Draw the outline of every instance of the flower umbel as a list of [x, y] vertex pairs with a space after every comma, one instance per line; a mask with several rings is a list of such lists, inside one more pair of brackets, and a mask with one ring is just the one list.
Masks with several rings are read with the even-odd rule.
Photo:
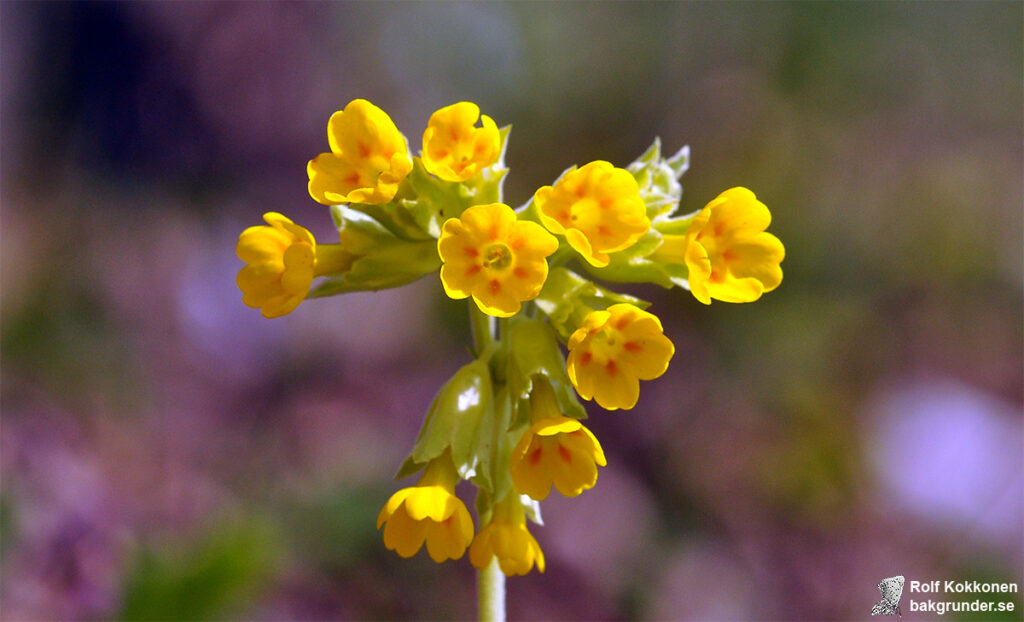
[[314, 277], [344, 269], [354, 258], [339, 245], [317, 245], [312, 233], [277, 212], [267, 212], [263, 217], [269, 226], [264, 225], [249, 227], [240, 234], [236, 249], [237, 256], [248, 264], [238, 272], [236, 282], [243, 295], [243, 303], [250, 307], [259, 308], [265, 317], [272, 318], [286, 315], [295, 309], [306, 297]]
[[536, 563], [537, 570], [543, 573], [545, 568], [544, 555], [537, 541], [527, 529], [524, 508], [518, 494], [511, 492], [494, 506], [491, 522], [478, 533], [471, 544], [469, 553], [471, 564], [480, 569], [487, 567], [493, 557], [497, 557], [500, 569], [506, 575], [526, 575]]
[[784, 246], [778, 238], [765, 231], [771, 220], [770, 211], [749, 189], [737, 186], [722, 193], [695, 216], [685, 236], [666, 236], [661, 247], [651, 257], [663, 260], [684, 260], [689, 270], [688, 282], [691, 292], [701, 303], [710, 304], [712, 299], [735, 303], [755, 301], [765, 292], [775, 289], [781, 282], [783, 276], [780, 264], [785, 254]]
[[523, 301], [531, 300], [537, 296], [547, 276], [548, 268], [546, 258], [557, 250], [558, 241], [536, 223], [518, 220], [514, 211], [505, 204], [495, 203], [467, 208], [458, 218], [449, 219], [444, 223], [438, 243], [438, 252], [443, 263], [440, 274], [445, 291], [450, 298], [459, 299], [471, 296], [481, 310], [492, 316], [509, 317], [518, 312]]
[[595, 485], [598, 475], [598, 466], [604, 467], [607, 463], [602, 448], [594, 435], [577, 420], [565, 416], [560, 412], [552, 387], [545, 381], [539, 378], [534, 381], [534, 389], [530, 397], [532, 424], [512, 450], [510, 472], [516, 490], [538, 501], [543, 500], [549, 495], [552, 485], [563, 495], [569, 497], [576, 496]]
[[385, 546], [406, 558], [412, 557], [425, 543], [430, 557], [437, 563], [462, 557], [473, 538], [474, 528], [469, 512], [461, 500], [455, 495], [454, 490], [458, 477], [450, 456], [446, 453], [429, 463], [416, 486], [401, 489], [392, 496], [378, 515], [377, 529], [384, 525], [383, 537]]
[[674, 353], [674, 344], [664, 335], [660, 320], [655, 316], [632, 305], [620, 303], [606, 309], [589, 312], [581, 326], [569, 337], [567, 367], [568, 374], [579, 395], [585, 399], [594, 399], [605, 409], [629, 409], [636, 405], [639, 394], [639, 380], [649, 380], [659, 377], [665, 372]]
[[[772, 217], [765, 206], [744, 188], [730, 188], [700, 211], [674, 216], [683, 194], [680, 179], [690, 163], [688, 147], [664, 158], [659, 139], [626, 169], [602, 160], [567, 169], [552, 185], [541, 187], [518, 212], [502, 201], [508, 128], [501, 129], [474, 103], [461, 101], [433, 112], [423, 135], [422, 152], [414, 159], [405, 138], [385, 112], [364, 99], [355, 99], [329, 117], [328, 151], [307, 162], [308, 192], [327, 206], [340, 243], [318, 245], [311, 232], [276, 212], [264, 213], [265, 224], [244, 229], [235, 250], [244, 264], [236, 278], [245, 303], [269, 318], [289, 314], [306, 299], [397, 287], [439, 270], [444, 292], [453, 299], [469, 299], [473, 359], [460, 367], [433, 398], [414, 444], [395, 477], [422, 473], [417, 483], [394, 492], [378, 514], [377, 525], [386, 548], [408, 559], [424, 548], [435, 563], [467, 556], [478, 569], [479, 619], [504, 620], [504, 576], [545, 570], [545, 556], [526, 523], [543, 524], [540, 505], [555, 491], [572, 498], [594, 487], [607, 460], [600, 442], [580, 421], [587, 417], [579, 396], [609, 410], [633, 408], [638, 403], [640, 381], [663, 376], [676, 349], [642, 299], [612, 290], [577, 272], [579, 267], [599, 281], [688, 287], [698, 300], [752, 301], [781, 284], [782, 242], [765, 231]], [[470, 512], [454, 491], [460, 479], [477, 489], [475, 508], [480, 520], [477, 536]]]
[[596, 161], [566, 173], [554, 186], [544, 186], [535, 192], [534, 201], [539, 211], [541, 221], [548, 230], [565, 236], [570, 246], [592, 265], [599, 267], [609, 265], [609, 253], [627, 249], [650, 229], [645, 204], [640, 196], [638, 185], [632, 174], [605, 161]]
[[328, 121], [328, 136], [331, 153], [321, 153], [307, 164], [309, 194], [317, 201], [326, 205], [349, 203], [380, 204], [390, 201], [396, 193], [399, 183], [412, 171], [412, 162], [405, 139], [387, 114], [366, 100], [356, 99], [349, 103], [344, 110], [335, 112]]
[[[489, 116], [480, 114], [479, 106], [470, 102], [459, 102], [433, 112], [423, 136], [422, 162], [427, 171], [446, 181], [461, 182], [476, 176], [480, 171], [496, 162], [500, 154], [501, 144], [498, 128]], [[479, 119], [483, 127], [476, 128], [475, 123]]]

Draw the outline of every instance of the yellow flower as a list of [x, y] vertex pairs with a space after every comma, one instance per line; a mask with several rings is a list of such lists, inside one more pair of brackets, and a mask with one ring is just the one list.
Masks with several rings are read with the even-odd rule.
[[[427, 171], [446, 181], [461, 182], [477, 175], [480, 171], [496, 162], [500, 154], [501, 143], [498, 128], [489, 116], [480, 114], [479, 106], [470, 102], [459, 102], [432, 113], [423, 137], [422, 161]], [[478, 117], [482, 124], [481, 128], [474, 127]]]
[[646, 206], [640, 196], [637, 182], [627, 170], [615, 167], [607, 161], [596, 161], [567, 173], [553, 186], [545, 186], [536, 191], [534, 200], [539, 210], [542, 223], [553, 233], [564, 234], [569, 245], [595, 267], [606, 267], [610, 261], [608, 253], [624, 250], [632, 245], [650, 229], [650, 222], [646, 214]]
[[236, 282], [243, 295], [243, 303], [250, 307], [259, 308], [265, 317], [272, 318], [289, 314], [305, 299], [314, 277], [345, 269], [351, 264], [353, 257], [339, 245], [318, 245], [310, 232], [279, 213], [269, 212], [264, 214], [264, 219], [270, 226], [251, 226], [240, 234], [236, 249], [237, 256], [248, 264], [238, 272]]
[[582, 326], [571, 335], [568, 344], [567, 371], [580, 396], [586, 399], [594, 399], [605, 409], [629, 409], [636, 405], [639, 394], [639, 380], [649, 380], [659, 377], [665, 372], [674, 353], [674, 345], [663, 333], [662, 325], [657, 317], [632, 305], [619, 303], [601, 311], [593, 311], [587, 315]]
[[469, 555], [471, 563], [477, 568], [482, 569], [488, 565], [493, 557], [497, 557], [500, 569], [506, 575], [526, 575], [536, 563], [537, 570], [543, 573], [545, 568], [545, 562], [543, 553], [535, 538], [530, 534], [526, 526], [525, 511], [517, 493], [509, 493], [502, 501], [495, 505], [491, 522], [478, 533], [471, 544]]
[[725, 191], [712, 201], [696, 215], [684, 236], [666, 236], [662, 246], [651, 257], [664, 260], [682, 255], [688, 268], [688, 282], [691, 292], [700, 301], [708, 305], [714, 299], [729, 302], [750, 302], [758, 299], [762, 294], [778, 287], [783, 277], [780, 264], [785, 254], [784, 246], [778, 238], [765, 231], [771, 220], [770, 210], [749, 190], [740, 186]]
[[523, 301], [531, 300], [539, 294], [548, 273], [546, 258], [557, 250], [558, 240], [535, 223], [517, 220], [516, 213], [504, 203], [471, 206], [458, 218], [449, 219], [444, 223], [438, 243], [438, 252], [443, 263], [440, 274], [445, 291], [450, 298], [459, 299], [471, 296], [482, 311], [492, 316], [508, 317], [518, 312]]
[[598, 467], [607, 465], [602, 448], [594, 435], [577, 420], [566, 417], [560, 412], [553, 390], [547, 382], [537, 379], [530, 397], [532, 409], [532, 424], [511, 452], [510, 473], [517, 491], [540, 502], [549, 495], [552, 485], [563, 495], [569, 497], [576, 496], [595, 485], [598, 475]]
[[378, 516], [377, 529], [384, 525], [383, 538], [386, 548], [395, 551], [404, 558], [412, 557], [426, 543], [429, 555], [437, 563], [462, 557], [473, 538], [474, 528], [469, 512], [454, 491], [457, 480], [457, 473], [449, 455], [445, 453], [441, 457], [429, 462], [417, 485], [399, 490], [391, 497]]
[[349, 103], [344, 110], [335, 112], [329, 119], [328, 130], [330, 153], [323, 153], [307, 163], [308, 185], [309, 193], [317, 201], [326, 205], [349, 203], [380, 204], [390, 201], [396, 193], [399, 183], [412, 171], [412, 162], [405, 139], [387, 114], [366, 100], [356, 99]]

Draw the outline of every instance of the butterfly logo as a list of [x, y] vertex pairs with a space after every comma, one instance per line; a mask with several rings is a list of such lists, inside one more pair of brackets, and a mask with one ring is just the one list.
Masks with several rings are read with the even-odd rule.
[[882, 596], [882, 600], [875, 604], [871, 611], [871, 615], [896, 615], [902, 617], [898, 604], [901, 597], [905, 581], [904, 576], [893, 576], [885, 579], [877, 585]]

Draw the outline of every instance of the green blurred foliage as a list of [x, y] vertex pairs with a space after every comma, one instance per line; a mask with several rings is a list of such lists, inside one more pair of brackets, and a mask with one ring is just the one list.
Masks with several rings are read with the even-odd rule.
[[376, 520], [384, 499], [389, 495], [390, 483], [375, 487], [341, 488], [328, 490], [310, 500], [298, 500], [285, 504], [280, 513], [281, 522], [287, 526], [286, 533], [290, 549], [295, 556], [309, 560], [329, 572], [336, 572], [354, 569], [380, 548], [380, 538], [376, 526]]
[[188, 620], [218, 620], [245, 614], [262, 587], [274, 577], [282, 560], [280, 534], [268, 524], [251, 515], [243, 519], [217, 524], [202, 533], [198, 541], [170, 543], [159, 546], [143, 546], [126, 577], [122, 608], [115, 619], [127, 621]]
[[10, 546], [14, 539], [16, 526], [14, 522], [14, 515], [11, 498], [9, 494], [0, 493], [0, 561], [3, 561], [9, 551]]

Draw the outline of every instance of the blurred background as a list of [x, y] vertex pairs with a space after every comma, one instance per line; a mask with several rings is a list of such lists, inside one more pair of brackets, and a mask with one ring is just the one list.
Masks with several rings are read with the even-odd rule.
[[[701, 304], [685, 291], [639, 286], [624, 289], [652, 302], [678, 352], [666, 376], [644, 384], [634, 411], [608, 413], [591, 406], [589, 423], [609, 457], [595, 488], [572, 500], [553, 495], [542, 505], [546, 525], [532, 529], [547, 555], [547, 572], [508, 580], [510, 618], [546, 620], [842, 620], [867, 618], [884, 577], [1022, 582], [1024, 455], [1022, 192], [1023, 5], [1019, 3], [5, 3], [0, 4], [2, 76], [2, 426], [0, 430], [0, 615], [6, 620], [224, 620], [466, 619], [475, 616], [474, 572], [466, 559], [437, 566], [423, 553], [408, 561], [386, 550], [375, 528], [376, 513], [402, 482], [392, 481], [436, 389], [469, 358], [465, 303], [448, 300], [434, 276], [398, 290], [307, 301], [293, 315], [270, 321], [243, 305], [235, 283], [237, 234], [279, 210], [327, 241], [333, 237], [328, 211], [307, 196], [305, 162], [326, 149], [326, 119], [353, 98], [367, 98], [390, 114], [416, 152], [430, 112], [458, 100], [474, 101], [500, 125], [512, 124], [506, 201], [517, 206], [568, 166], [604, 158], [624, 167], [660, 135], [666, 150], [692, 147], [681, 210], [693, 212], [730, 186], [747, 185], [769, 206], [787, 253], [783, 286], [753, 305]], [[906, 608], [904, 619], [935, 619]]]

